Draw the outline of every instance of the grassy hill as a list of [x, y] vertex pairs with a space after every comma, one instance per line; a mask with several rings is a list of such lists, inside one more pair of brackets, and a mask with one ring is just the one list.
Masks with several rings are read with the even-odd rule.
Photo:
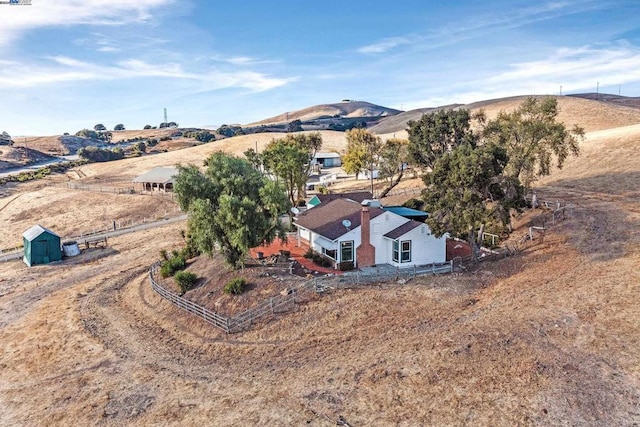
[[[352, 425], [539, 425], [616, 426], [640, 424], [640, 308], [640, 163], [637, 158], [640, 122], [629, 107], [574, 97], [561, 97], [560, 105], [565, 123], [576, 123], [588, 129], [581, 155], [567, 160], [563, 169], [536, 183], [539, 198], [569, 202], [573, 207], [566, 221], [550, 227], [519, 255], [448, 275], [336, 292], [317, 297], [242, 334], [227, 336], [160, 299], [149, 287], [147, 266], [158, 258], [158, 250], [178, 247], [183, 223], [111, 239], [107, 249], [88, 252], [78, 259], [58, 266], [29, 268], [19, 261], [0, 265], [0, 336], [4, 351], [0, 353], [0, 418], [12, 425], [90, 425], [101, 419], [105, 425], [335, 425], [340, 416]], [[149, 215], [161, 201], [134, 195], [107, 195], [55, 188], [45, 182], [11, 187], [11, 194], [0, 199], [0, 223], [24, 227], [45, 218], [62, 233], [119, 215]], [[81, 167], [88, 180], [132, 175], [157, 166], [180, 162], [198, 164], [215, 149], [240, 154], [248, 148], [262, 148], [275, 134], [236, 137], [177, 151]], [[482, 103], [490, 114], [519, 105], [518, 98]], [[326, 150], [345, 148], [344, 133], [325, 132]], [[517, 234], [526, 232], [529, 214], [514, 216]]]
[[[557, 100], [560, 111], [558, 119], [570, 127], [577, 123], [584, 128], [587, 132], [599, 130], [608, 129], [640, 123], [640, 110], [637, 98], [630, 98], [610, 96], [611, 98], [592, 99], [576, 95], [574, 96], [554, 96]], [[458, 104], [430, 109], [422, 109], [405, 112], [393, 117], [385, 118], [377, 125], [369, 129], [374, 133], [386, 135], [396, 133], [400, 136], [406, 136], [407, 121], [412, 120], [419, 120], [422, 115], [433, 110], [458, 107], [468, 109], [473, 112], [483, 109], [488, 118], [493, 118], [501, 111], [506, 111], [517, 108], [527, 96], [512, 97], [489, 100], [462, 105]], [[605, 97], [601, 93], [600, 97]]]
[[318, 105], [291, 112], [285, 113], [253, 123], [246, 126], [253, 126], [275, 124], [285, 124], [294, 120], [308, 121], [337, 116], [347, 118], [374, 117], [381, 117], [392, 116], [401, 112], [397, 110], [362, 101], [354, 101], [346, 100], [339, 103]]

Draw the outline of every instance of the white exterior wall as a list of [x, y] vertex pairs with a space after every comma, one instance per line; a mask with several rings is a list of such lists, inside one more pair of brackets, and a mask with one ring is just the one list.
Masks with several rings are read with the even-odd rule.
[[389, 240], [383, 237], [386, 233], [395, 229], [410, 220], [390, 212], [384, 212], [384, 213], [371, 220], [371, 244], [375, 246], [375, 264], [383, 264], [388, 263], [391, 258], [391, 248]]
[[[354, 241], [353, 252], [353, 261], [356, 262], [356, 248], [360, 245], [361, 241], [361, 237], [360, 226], [355, 229], [350, 231], [344, 235], [339, 237], [337, 244], [338, 253], [338, 257], [340, 257], [340, 243], [344, 241]], [[343, 262], [339, 258], [338, 262]]]
[[409, 240], [411, 241], [411, 262], [400, 263], [392, 261], [392, 240], [385, 239], [388, 249], [388, 256], [387, 263], [397, 267], [410, 267], [416, 265], [422, 265], [434, 263], [444, 263], [446, 260], [446, 236], [438, 238], [431, 234], [429, 227], [425, 224], [410, 231], [398, 239], [399, 242]]
[[298, 227], [298, 234], [299, 238], [306, 241], [311, 243], [311, 234], [310, 230], [303, 228]]

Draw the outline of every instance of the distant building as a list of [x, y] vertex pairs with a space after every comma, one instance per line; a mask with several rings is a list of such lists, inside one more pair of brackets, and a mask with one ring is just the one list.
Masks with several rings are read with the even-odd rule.
[[134, 187], [141, 186], [143, 191], [157, 191], [168, 192], [173, 191], [174, 178], [178, 173], [178, 169], [174, 167], [157, 167], [133, 179]]
[[61, 240], [59, 235], [50, 230], [39, 225], [35, 225], [23, 233], [23, 238], [24, 252], [23, 261], [30, 267], [37, 264], [45, 264], [63, 259], [62, 258]]
[[337, 167], [341, 166], [341, 157], [339, 153], [333, 152], [318, 152], [314, 157], [312, 164], [321, 165], [322, 168], [328, 168]]

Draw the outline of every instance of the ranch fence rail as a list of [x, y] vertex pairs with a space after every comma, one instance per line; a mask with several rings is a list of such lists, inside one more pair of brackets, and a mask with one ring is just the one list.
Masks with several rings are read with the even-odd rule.
[[448, 273], [453, 271], [454, 263], [450, 262], [410, 268], [394, 268], [390, 267], [369, 269], [366, 273], [358, 270], [340, 275], [335, 275], [313, 278], [290, 288], [283, 294], [276, 295], [265, 300], [253, 307], [234, 316], [228, 317], [210, 310], [166, 289], [156, 281], [155, 277], [160, 265], [160, 261], [152, 265], [149, 272], [149, 277], [152, 289], [162, 297], [175, 305], [179, 308], [201, 318], [206, 322], [217, 327], [227, 333], [235, 333], [249, 328], [256, 320], [290, 310], [286, 307], [292, 307], [307, 298], [333, 290], [361, 287], [375, 283], [396, 281], [401, 284], [406, 283], [409, 279], [425, 275]]
[[146, 195], [170, 199], [171, 200], [175, 200], [175, 193], [171, 192], [138, 190], [131, 186], [114, 186], [102, 185], [107, 182], [93, 184], [89, 184], [74, 182], [64, 182], [64, 183], [55, 184], [60, 187], [71, 189], [86, 191], [117, 194]]
[[[106, 235], [112, 235], [112, 237], [129, 232], [129, 231], [146, 224], [151, 225], [156, 224], [160, 225], [166, 220], [177, 220], [183, 217], [186, 219], [185, 215], [177, 206], [172, 210], [166, 210], [163, 212], [159, 212], [153, 217], [148, 217], [125, 219], [111, 221], [95, 227], [91, 230], [79, 233], [79, 234], [63, 238], [61, 242], [74, 241], [81, 245], [90, 244], [104, 239]], [[6, 262], [22, 258], [24, 254], [23, 251], [23, 244], [15, 247], [0, 249], [0, 262]]]

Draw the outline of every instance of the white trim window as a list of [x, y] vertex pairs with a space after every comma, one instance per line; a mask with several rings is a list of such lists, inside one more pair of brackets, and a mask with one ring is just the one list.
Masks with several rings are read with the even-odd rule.
[[411, 240], [407, 240], [403, 241], [394, 240], [392, 248], [392, 261], [397, 262], [404, 263], [411, 262]]
[[336, 261], [337, 251], [334, 249], [327, 249], [323, 247], [322, 248], [322, 253], [327, 257], [335, 261]]
[[342, 241], [344, 242], [340, 242], [340, 262], [353, 262], [354, 260], [354, 241]]

